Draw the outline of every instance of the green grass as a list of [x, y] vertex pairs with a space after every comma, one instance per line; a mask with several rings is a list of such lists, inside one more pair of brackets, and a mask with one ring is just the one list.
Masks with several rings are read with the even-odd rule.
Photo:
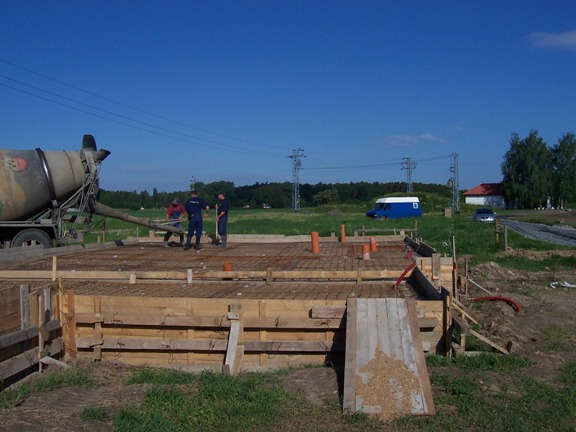
[[88, 370], [84, 368], [69, 368], [71, 369], [56, 370], [53, 372], [41, 375], [38, 379], [33, 380], [31, 383], [17, 386], [13, 391], [4, 391], [0, 393], [0, 408], [4, 409], [16, 406], [23, 400], [27, 398], [30, 394], [54, 390], [65, 387], [76, 386], [87, 387], [96, 385], [96, 382]]
[[547, 342], [547, 349], [551, 351], [571, 351], [576, 350], [576, 342], [573, 338], [573, 332], [565, 327], [558, 324], [553, 324], [548, 326], [543, 329], [543, 333], [545, 334]]
[[527, 366], [529, 362], [521, 357], [513, 356], [504, 356], [500, 354], [492, 352], [485, 352], [481, 354], [473, 356], [458, 356], [453, 359], [438, 355], [430, 355], [426, 356], [426, 362], [428, 367], [456, 367], [469, 370], [518, 370]]
[[108, 411], [103, 407], [85, 407], [80, 414], [80, 418], [85, 421], [99, 421], [101, 422], [107, 420], [108, 416]]
[[[189, 380], [182, 380], [181, 376], [176, 378], [175, 382], [199, 385], [199, 392], [190, 392], [185, 385], [176, 386], [172, 384], [155, 385], [149, 392], [141, 405], [123, 408], [114, 420], [114, 431], [184, 431], [188, 430], [201, 431], [225, 431], [248, 430], [254, 427], [263, 427], [283, 418], [283, 407], [290, 402], [290, 396], [281, 389], [281, 374], [277, 373], [260, 374], [256, 373], [232, 377], [206, 372]], [[157, 384], [158, 374], [154, 373], [149, 376], [151, 383]]]
[[[479, 364], [470, 369], [471, 363], [454, 362], [442, 365], [440, 370], [431, 369], [430, 374], [432, 385], [435, 390], [435, 404], [439, 412], [436, 416], [423, 418], [407, 417], [396, 422], [396, 430], [405, 431], [481, 431], [485, 430], [526, 431], [573, 431], [576, 424], [576, 363], [569, 364], [563, 370], [558, 378], [558, 382], [564, 382], [572, 386], [561, 386], [538, 383], [521, 370], [521, 364], [514, 365], [515, 372], [496, 376], [492, 372], [492, 368], [485, 369], [483, 360]], [[503, 370], [500, 365], [497, 370]]]
[[[287, 371], [245, 374], [230, 376], [208, 372], [195, 375], [179, 371], [148, 368], [137, 368], [124, 384], [151, 384], [152, 386], [141, 403], [122, 404], [114, 410], [97, 406], [86, 408], [78, 415], [85, 422], [97, 421], [110, 423], [115, 431], [267, 431], [271, 430], [374, 431], [384, 430], [426, 432], [502, 430], [509, 431], [573, 431], [576, 423], [576, 362], [567, 363], [556, 376], [551, 376], [548, 384], [536, 382], [530, 375], [527, 362], [519, 357], [488, 353], [473, 357], [458, 357], [453, 359], [432, 355], [426, 357], [437, 414], [429, 417], [407, 417], [392, 421], [382, 422], [362, 414], [342, 415], [340, 403], [332, 403], [322, 407], [310, 405], [301, 394], [287, 393], [283, 386]], [[73, 368], [57, 372], [58, 377], [42, 376], [31, 382], [19, 386], [27, 394], [39, 391], [47, 392], [60, 387], [74, 385], [96, 385], [97, 368]], [[3, 403], [2, 409], [13, 407], [13, 402], [7, 406]]]

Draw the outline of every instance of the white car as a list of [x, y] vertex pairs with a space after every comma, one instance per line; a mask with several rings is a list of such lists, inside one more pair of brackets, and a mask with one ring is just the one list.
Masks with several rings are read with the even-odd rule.
[[492, 209], [488, 208], [480, 208], [475, 211], [473, 215], [473, 219], [476, 220], [483, 222], [491, 223], [495, 223], [496, 218], [496, 214]]

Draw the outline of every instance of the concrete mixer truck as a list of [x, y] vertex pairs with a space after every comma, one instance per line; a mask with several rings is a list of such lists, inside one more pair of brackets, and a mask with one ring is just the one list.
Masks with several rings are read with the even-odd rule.
[[94, 213], [123, 220], [156, 229], [181, 234], [182, 230], [166, 225], [162, 225], [131, 216], [103, 205], [97, 202], [99, 191], [99, 174], [101, 163], [111, 153], [105, 149], [98, 150], [93, 135], [84, 135], [81, 151], [43, 151], [39, 148], [32, 150], [0, 150], [0, 248], [24, 246], [38, 244], [48, 247], [81, 241], [81, 236], [75, 228], [78, 223], [88, 224]]

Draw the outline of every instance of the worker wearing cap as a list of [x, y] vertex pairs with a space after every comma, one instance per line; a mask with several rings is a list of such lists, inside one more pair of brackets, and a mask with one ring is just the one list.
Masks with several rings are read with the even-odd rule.
[[185, 209], [188, 214], [188, 225], [187, 242], [183, 250], [189, 250], [191, 246], [191, 239], [195, 234], [196, 238], [194, 249], [198, 251], [200, 248], [200, 239], [202, 234], [203, 218], [208, 216], [209, 207], [203, 199], [199, 198], [196, 190], [192, 190], [189, 198], [185, 204]]
[[217, 204], [216, 217], [217, 221], [218, 233], [221, 238], [221, 247], [227, 247], [227, 224], [230, 205], [230, 201], [226, 197], [224, 192], [221, 191], [217, 193], [217, 198], [221, 201]]
[[[180, 223], [186, 213], [186, 211], [179, 198], [175, 197], [170, 205], [167, 209], [166, 214], [166, 220], [172, 222], [167, 225], [183, 230]], [[168, 241], [173, 233], [167, 231], [164, 237], [163, 247], [169, 247]], [[183, 246], [184, 242], [184, 235], [180, 233], [180, 246]]]

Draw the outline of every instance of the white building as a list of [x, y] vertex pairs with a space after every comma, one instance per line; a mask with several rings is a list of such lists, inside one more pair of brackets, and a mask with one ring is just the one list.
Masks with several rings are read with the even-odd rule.
[[500, 208], [506, 208], [506, 204], [503, 196], [501, 192], [502, 188], [502, 183], [483, 183], [469, 190], [463, 194], [465, 198], [465, 203], [474, 205], [485, 206]]

